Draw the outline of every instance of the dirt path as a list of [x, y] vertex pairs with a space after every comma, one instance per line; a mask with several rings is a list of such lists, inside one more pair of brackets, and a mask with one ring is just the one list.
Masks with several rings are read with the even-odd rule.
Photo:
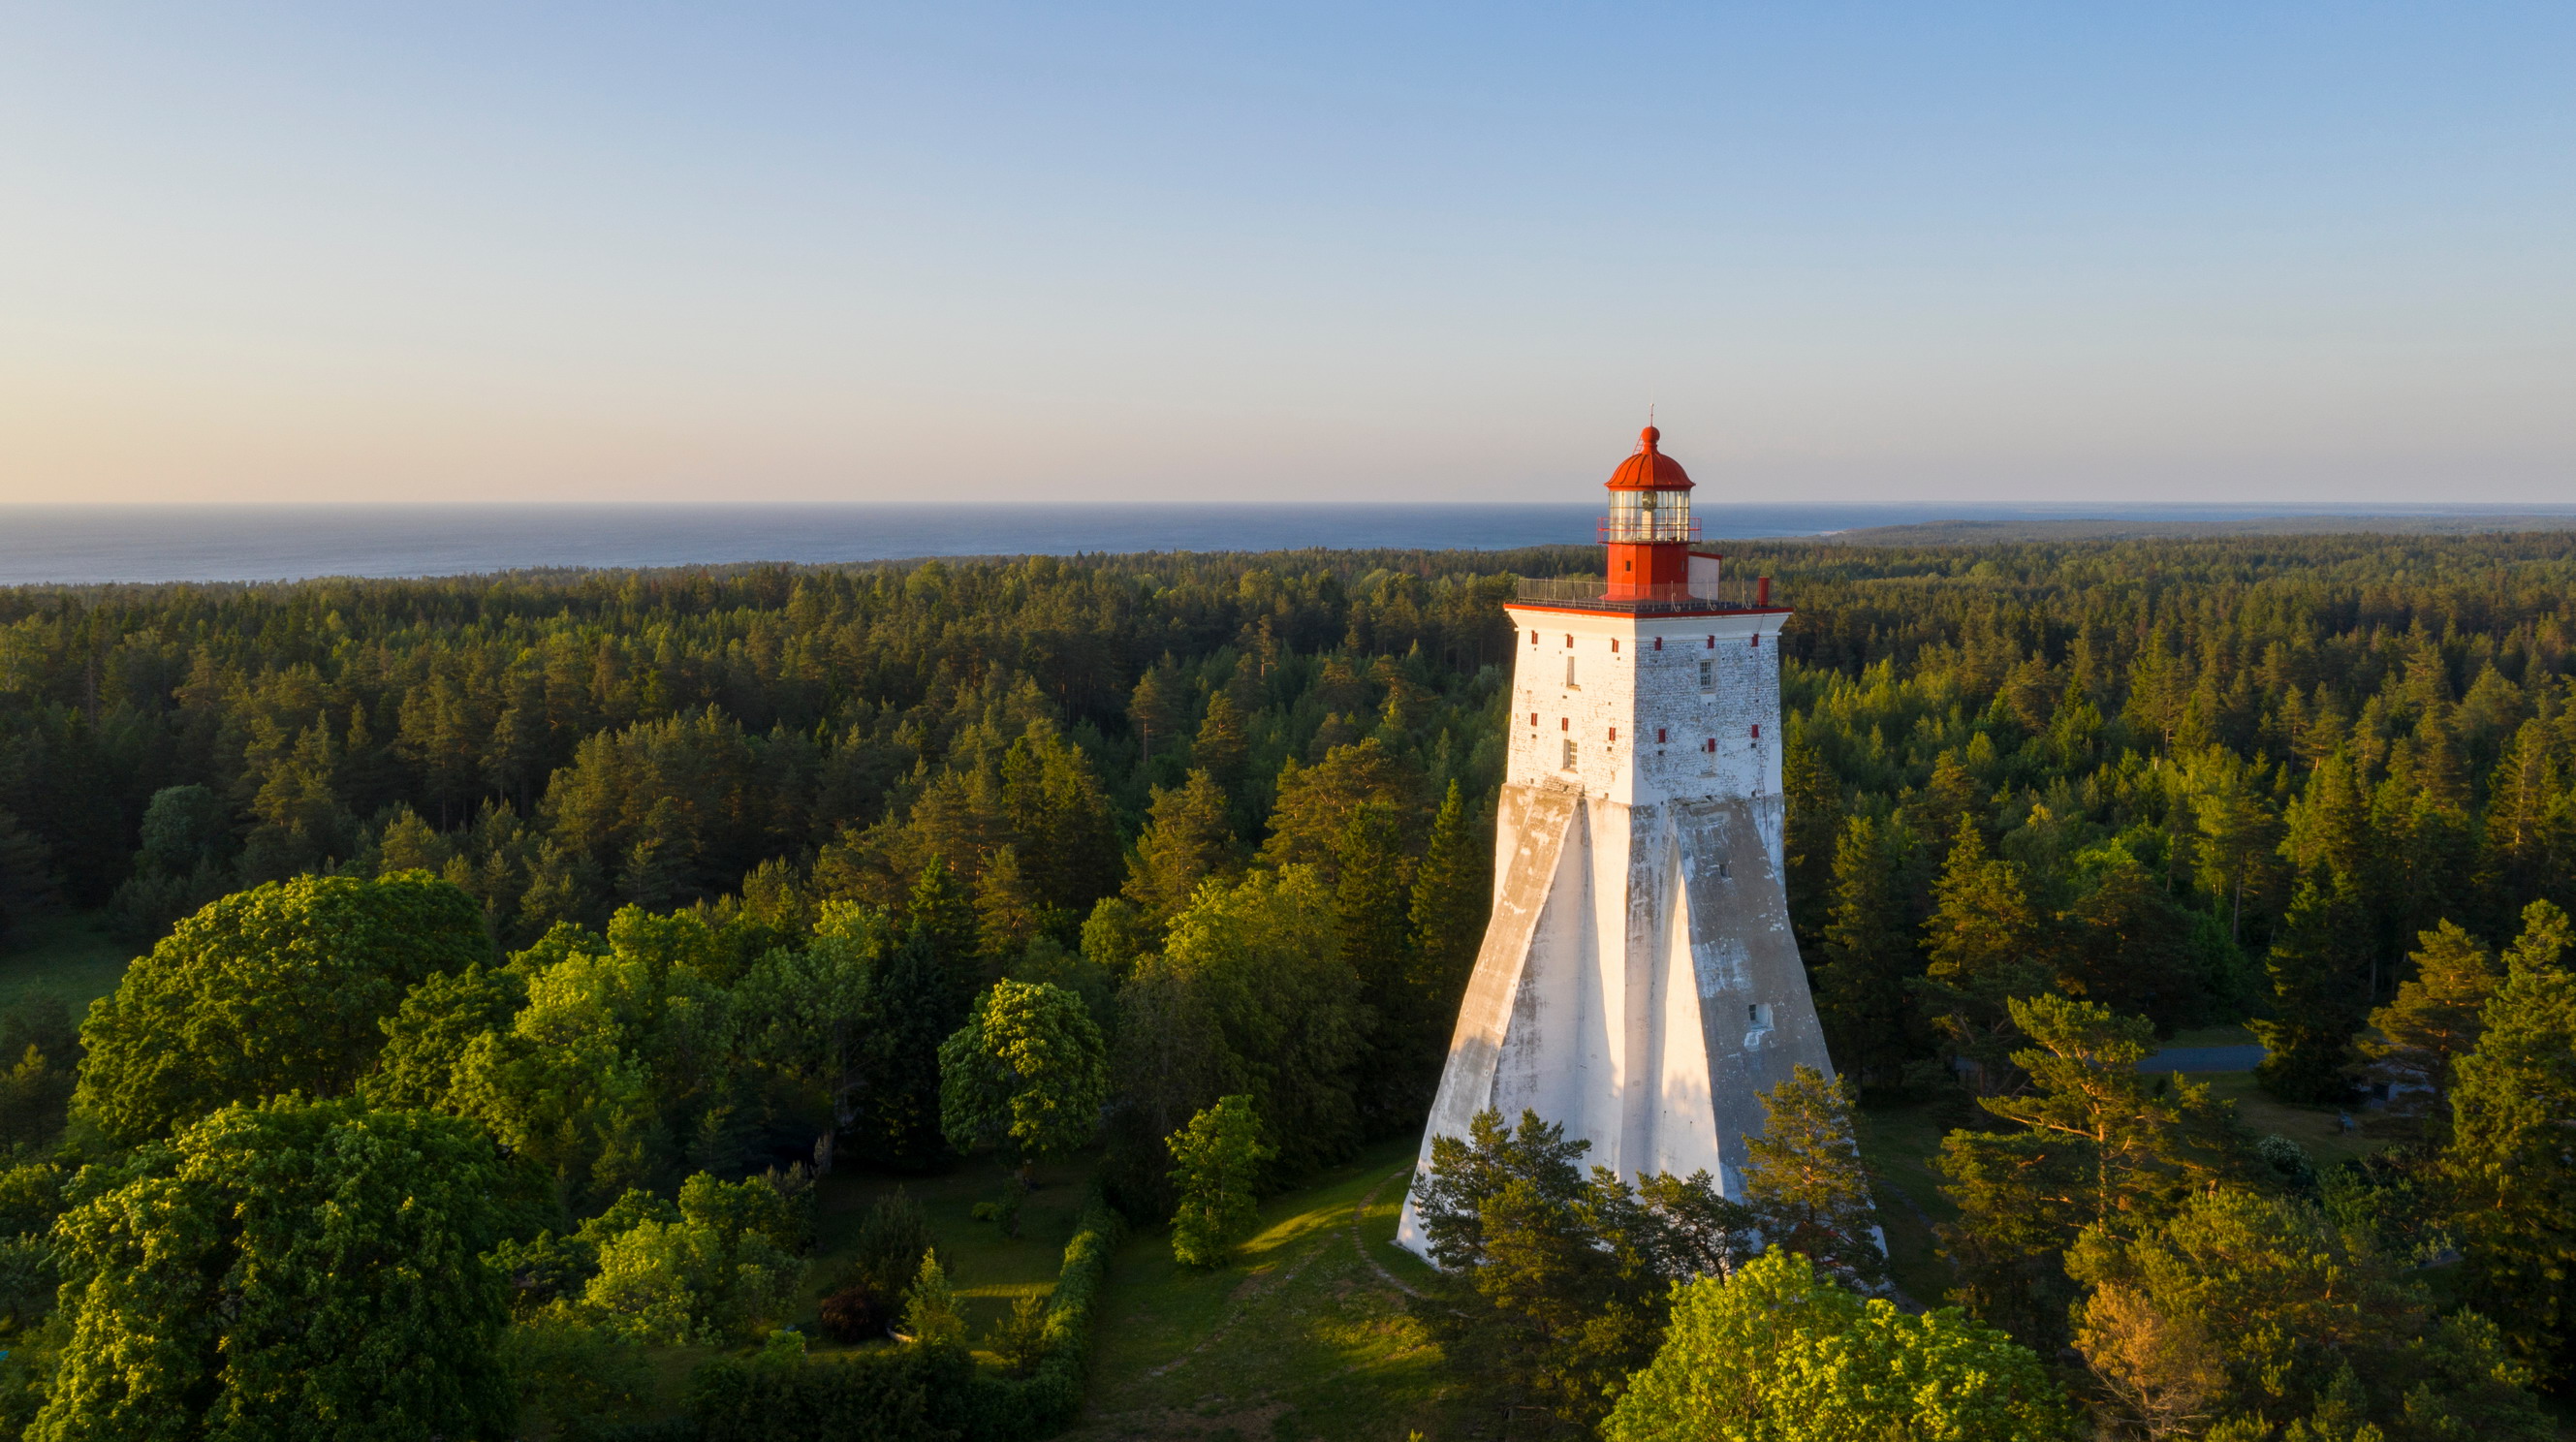
[[1418, 1298], [1421, 1294], [1399, 1279], [1375, 1257], [1369, 1253], [1360, 1228], [1368, 1210], [1389, 1182], [1411, 1178], [1415, 1167], [1409, 1163], [1405, 1168], [1384, 1179], [1359, 1200], [1354, 1209], [1349, 1232], [1354, 1247], [1363, 1261], [1389, 1286], [1408, 1297]]

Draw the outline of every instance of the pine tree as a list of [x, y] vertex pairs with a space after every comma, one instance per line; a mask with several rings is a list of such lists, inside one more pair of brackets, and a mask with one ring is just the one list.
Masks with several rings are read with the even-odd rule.
[[2475, 1047], [2481, 1028], [2480, 1015], [2505, 973], [2488, 947], [2453, 923], [2444, 920], [2436, 929], [2419, 934], [2415, 977], [2401, 985], [2394, 1000], [2370, 1014], [2371, 1033], [2358, 1039], [2358, 1050], [2369, 1060], [2372, 1079], [2390, 1086], [2390, 1111], [2423, 1116], [2438, 1127], [2447, 1126], [2453, 1072], [2457, 1060]]
[[1591, 1146], [1525, 1110], [1514, 1127], [1490, 1109], [1471, 1118], [1468, 1137], [1434, 1137], [1430, 1165], [1413, 1186], [1414, 1209], [1438, 1268], [1411, 1303], [1414, 1316], [1468, 1382], [1508, 1408], [1543, 1408], [1561, 1422], [1584, 1428], [1600, 1417], [1621, 1381], [1649, 1359], [1660, 1336], [1673, 1280], [1655, 1268], [1653, 1250], [1614, 1229], [1619, 1220], [1642, 1220], [1628, 1187], [1605, 1169], [1595, 1169], [1589, 1186], [1577, 1163]]
[[2250, 1023], [2268, 1050], [2257, 1074], [2264, 1088], [2288, 1100], [2335, 1104], [2349, 1097], [2353, 1036], [2366, 1018], [2371, 929], [2365, 907], [2353, 890], [2329, 877], [2312, 877], [2302, 883], [2272, 947], [2267, 967], [2274, 995], [2273, 1016]]
[[1824, 964], [1817, 971], [1817, 1000], [1832, 1052], [1865, 1082], [1894, 1083], [1905, 1060], [1918, 1050], [1920, 1027], [1915, 1018], [1909, 985], [1924, 969], [1912, 927], [1908, 923], [1902, 873], [1894, 853], [1899, 823], [1859, 815], [1846, 821], [1834, 853], [1832, 903], [1823, 937]]
[[1981, 793], [1975, 779], [1966, 769], [1956, 751], [1944, 749], [1935, 759], [1934, 766], [1923, 790], [1912, 799], [1910, 821], [1926, 837], [1956, 836], [1963, 825], [1979, 829], [1982, 849], [1982, 828], [1977, 826]]
[[908, 936], [885, 957], [868, 1003], [868, 1040], [872, 1050], [862, 1067], [855, 1105], [861, 1135], [878, 1159], [894, 1166], [927, 1166], [940, 1157], [940, 1046], [966, 1016], [966, 999], [948, 958], [923, 920], [915, 918]]
[[1851, 1114], [1856, 1099], [1848, 1082], [1799, 1065], [1791, 1078], [1761, 1096], [1767, 1121], [1762, 1135], [1744, 1137], [1748, 1158], [1743, 1168], [1743, 1200], [1768, 1245], [1805, 1255], [1836, 1280], [1862, 1291], [1880, 1291], [1886, 1284], [1885, 1258], [1875, 1236], [1877, 1225], [1868, 1176], [1854, 1136]]
[[1938, 1229], [1958, 1283], [1949, 1299], [2045, 1351], [2064, 1341], [2074, 1293], [2059, 1259], [2085, 1227], [2111, 1219], [2126, 1229], [2163, 1217], [2195, 1188], [2219, 1176], [2225, 1166], [2226, 1114], [2202, 1086], [2185, 1086], [2137, 1072], [2153, 1036], [2143, 1019], [2119, 1016], [2095, 1004], [2040, 995], [2010, 1002], [2012, 1024], [2038, 1043], [2012, 1058], [2030, 1077], [2030, 1090], [2018, 1095], [1981, 1097], [1980, 1106], [2021, 1128], [2006, 1132], [1953, 1131], [1945, 1137], [1934, 1168], [1959, 1216]]
[[2576, 1157], [2567, 1144], [2568, 1119], [2576, 1116], [2576, 978], [2563, 963], [2570, 935], [2566, 916], [2545, 902], [2529, 909], [2524, 937], [2509, 953], [2507, 975], [2483, 1011], [2483, 1032], [2475, 1050], [2455, 1063], [2451, 1140], [2441, 1156], [2441, 1171], [2455, 1198], [2451, 1225], [2462, 1246], [2469, 1302], [2504, 1326], [2515, 1349], [2547, 1378], [2566, 1377], [2576, 1364], [2576, 1201]]
[[1928, 962], [1924, 978], [1915, 985], [1950, 1051], [1975, 1063], [1985, 1091], [2007, 1090], [2011, 1079], [2008, 1058], [2016, 1039], [2007, 1006], [2008, 1000], [2049, 990], [2053, 973], [2043, 954], [2049, 942], [2041, 912], [2030, 902], [2020, 866], [1991, 856], [1973, 817], [1962, 817], [1944, 871], [1934, 890], [1934, 912], [1925, 924]]
[[1432, 1027], [1407, 979], [1414, 967], [1408, 906], [1411, 880], [1395, 817], [1386, 808], [1370, 807], [1353, 816], [1337, 848], [1334, 910], [1344, 961], [1358, 977], [1361, 1001], [1374, 1013], [1369, 1061], [1363, 1065], [1367, 1078], [1359, 1093], [1375, 1124], [1426, 1101], [1437, 1074], [1426, 1068], [1438, 1055], [1427, 1038]]
[[2492, 771], [2483, 839], [2486, 851], [2482, 866], [2490, 892], [2507, 897], [2543, 896], [2564, 906], [2576, 905], [2576, 795], [2568, 789], [2563, 752], [2557, 735], [2547, 723], [2536, 718], [2521, 724]]
[[50, 850], [41, 839], [24, 828], [13, 813], [0, 808], [0, 940], [5, 940], [13, 926], [59, 904], [59, 887], [51, 861]]
[[1947, 979], [1964, 979], [2003, 972], [2037, 957], [2045, 943], [2045, 920], [2030, 901], [2021, 867], [2013, 862], [1992, 857], [1974, 820], [1962, 819], [1934, 894], [1935, 910], [1925, 927], [1929, 973]]
[[2032, 1089], [2016, 1096], [1980, 1098], [1983, 1108], [2038, 1133], [2069, 1141], [2080, 1149], [2089, 1185], [2081, 1202], [2087, 1222], [2160, 1216], [2193, 1186], [2217, 1176], [2224, 1159], [2213, 1145], [2222, 1113], [2205, 1084], [2175, 1084], [2175, 1078], [2142, 1073], [2138, 1065], [2154, 1048], [2153, 1028], [2143, 1018], [2122, 1015], [2095, 1003], [2046, 994], [2009, 1002], [2014, 1025], [2036, 1044], [2013, 1058], [2031, 1079]]
[[1167, 656], [1165, 663], [1146, 668], [1130, 696], [1128, 710], [1145, 761], [1151, 761], [1156, 738], [1168, 738], [1180, 721], [1183, 698], [1181, 689]]
[[2231, 939], [2240, 937], [2248, 892], [2259, 900], [2268, 875], [2276, 866], [2279, 820], [2264, 790], [2262, 770], [2219, 745], [2211, 747], [2189, 759], [2184, 771], [2195, 832], [2194, 867], [2201, 888], [2224, 906]]
[[694, 845], [684, 808], [676, 798], [666, 795], [657, 800], [626, 850], [617, 881], [617, 891], [624, 900], [652, 911], [667, 909], [690, 895], [695, 889]]
[[2195, 915], [2173, 899], [2163, 885], [2136, 863], [2123, 858], [2101, 872], [2098, 882], [2061, 917], [2065, 941], [2060, 956], [2060, 988], [2117, 1010], [2144, 1014], [2163, 1034], [2207, 1016], [2214, 1002], [2195, 947]]
[[1060, 929], [1065, 915], [1045, 906], [1023, 872], [1017, 847], [1006, 844], [993, 854], [975, 885], [975, 905], [978, 916], [978, 949], [989, 969], [1000, 969], [1019, 957], [1035, 937]]
[[911, 892], [906, 915], [913, 926], [920, 928], [943, 966], [954, 968], [961, 1003], [967, 975], [966, 963], [977, 951], [979, 926], [973, 903], [943, 855], [932, 855], [923, 868]]
[[2354, 759], [2347, 750], [2330, 757], [2312, 772], [2301, 798], [2290, 807], [2283, 853], [2305, 874], [2321, 868], [2345, 885], [2359, 885], [2371, 869], [2370, 806]]
[[1418, 773], [1375, 737], [1331, 750], [1319, 766], [1299, 767], [1291, 757], [1278, 776], [1277, 802], [1269, 821], [1272, 832], [1259, 853], [1263, 864], [1275, 867], [1300, 862], [1316, 864], [1331, 873], [1337, 865], [1341, 842], [1353, 818], [1370, 807], [1385, 808], [1396, 817], [1409, 843], [1425, 813]]
[[1433, 1021], [1435, 1046], [1446, 1040], [1441, 1033], [1454, 1014], [1472, 975], [1489, 911], [1490, 859], [1471, 829], [1459, 785], [1454, 779], [1433, 822], [1426, 849], [1415, 871], [1409, 914], [1413, 942], [1411, 987], [1422, 1014]]
[[[1784, 749], [1782, 791], [1786, 814], [1784, 837], [1785, 881], [1793, 920], [1821, 916], [1832, 899], [1836, 855], [1844, 824], [1842, 788], [1818, 750], [1801, 735], [1793, 735]], [[1801, 934], [1800, 945], [1811, 949], [1816, 938]]]
[[1187, 908], [1200, 883], [1213, 877], [1224, 878], [1239, 873], [1240, 863], [1224, 794], [1207, 769], [1193, 769], [1181, 788], [1154, 788], [1146, 825], [1129, 862], [1124, 895], [1143, 909], [1158, 927]]
[[905, 1336], [913, 1346], [925, 1349], [963, 1348], [967, 1338], [967, 1328], [953, 1288], [934, 1251], [924, 1251], [919, 1270], [907, 1292], [902, 1321]]
[[1050, 720], [1032, 720], [1000, 764], [998, 788], [1002, 812], [1019, 851], [1019, 862], [1038, 901], [1047, 908], [1081, 916], [1099, 899], [1117, 890], [1120, 845], [1113, 807], [1083, 750], [1067, 742]]
[[1241, 783], [1249, 756], [1249, 745], [1244, 729], [1243, 714], [1225, 691], [1212, 694], [1192, 748], [1192, 761], [1230, 795]]

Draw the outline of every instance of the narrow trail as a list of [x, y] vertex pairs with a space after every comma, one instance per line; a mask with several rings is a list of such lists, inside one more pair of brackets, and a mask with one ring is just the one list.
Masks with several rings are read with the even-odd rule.
[[1389, 1286], [1408, 1297], [1418, 1298], [1421, 1294], [1399, 1279], [1375, 1257], [1370, 1254], [1360, 1230], [1361, 1223], [1370, 1207], [1389, 1182], [1411, 1177], [1415, 1168], [1409, 1164], [1404, 1168], [1384, 1179], [1356, 1203], [1349, 1230], [1352, 1242], [1361, 1259]]

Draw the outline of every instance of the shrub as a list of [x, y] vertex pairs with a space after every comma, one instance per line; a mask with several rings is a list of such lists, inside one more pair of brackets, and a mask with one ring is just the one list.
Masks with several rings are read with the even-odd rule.
[[1068, 1427], [1079, 1410], [1091, 1336], [1092, 1310], [1122, 1223], [1096, 1191], [1086, 1202], [1053, 1291], [1043, 1303], [1043, 1319], [1034, 1348], [1014, 1337], [1014, 1348], [1032, 1369], [1024, 1379], [979, 1374], [964, 1347], [916, 1346], [871, 1351], [785, 1367], [726, 1357], [701, 1368], [693, 1381], [689, 1413], [702, 1442], [810, 1442], [813, 1438], [858, 1437], [899, 1442], [936, 1438], [946, 1442], [1032, 1442]]
[[683, 1184], [674, 1216], [646, 1217], [598, 1245], [598, 1270], [584, 1290], [581, 1309], [612, 1327], [649, 1341], [718, 1343], [745, 1340], [757, 1334], [791, 1302], [803, 1268], [789, 1249], [798, 1226], [792, 1207], [767, 1178], [757, 1177], [728, 1185], [700, 1172]]

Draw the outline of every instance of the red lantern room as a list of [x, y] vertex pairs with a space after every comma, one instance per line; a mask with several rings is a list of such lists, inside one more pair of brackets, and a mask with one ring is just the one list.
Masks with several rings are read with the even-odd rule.
[[1600, 530], [1607, 547], [1607, 599], [1638, 600], [1677, 596], [1689, 585], [1691, 547], [1698, 533], [1689, 511], [1693, 483], [1678, 463], [1658, 450], [1660, 431], [1651, 425], [1642, 430], [1638, 448], [1609, 478], [1610, 512]]

